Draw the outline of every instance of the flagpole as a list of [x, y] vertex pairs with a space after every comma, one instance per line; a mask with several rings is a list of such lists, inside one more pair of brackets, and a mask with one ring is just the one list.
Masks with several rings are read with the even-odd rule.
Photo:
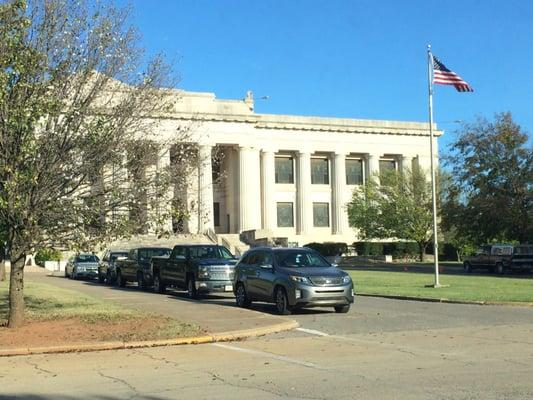
[[434, 287], [440, 287], [439, 277], [438, 256], [437, 222], [436, 190], [435, 175], [434, 154], [433, 115], [433, 57], [431, 51], [431, 46], [429, 43], [427, 47], [428, 59], [428, 82], [429, 104], [429, 120], [430, 142], [430, 162], [431, 176], [432, 198], [433, 220], [433, 230], [434, 252], [434, 260], [435, 278]]

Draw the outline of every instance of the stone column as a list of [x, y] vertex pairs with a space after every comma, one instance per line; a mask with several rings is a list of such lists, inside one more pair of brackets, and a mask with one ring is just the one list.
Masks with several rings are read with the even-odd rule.
[[311, 157], [310, 152], [298, 152], [298, 170], [297, 193], [297, 207], [296, 211], [297, 217], [297, 234], [308, 234], [312, 226], [312, 215], [311, 192], [311, 170], [310, 166], [311, 162]]
[[261, 228], [261, 216], [260, 212], [261, 198], [261, 192], [258, 187], [260, 180], [260, 165], [259, 150], [249, 147], [239, 147], [239, 189], [238, 193], [239, 199], [239, 232]]
[[412, 169], [412, 157], [405, 155], [404, 154], [401, 158], [400, 163], [400, 168], [402, 172], [404, 172], [408, 170], [411, 171]]
[[368, 179], [375, 179], [379, 184], [379, 155], [375, 154], [369, 154], [368, 157]]
[[209, 229], [214, 230], [213, 203], [212, 163], [211, 156], [212, 145], [200, 145], [199, 148], [198, 191], [198, 229], [199, 233], [203, 233]]
[[275, 169], [275, 153], [271, 150], [264, 150], [262, 153], [261, 176], [262, 190], [262, 223], [263, 229], [272, 230], [276, 227], [276, 208], [274, 202]]
[[[172, 202], [174, 198], [174, 187], [170, 182], [168, 187], [164, 188], [161, 198], [159, 200], [159, 216], [160, 228], [162, 231], [172, 233], [173, 229], [172, 222]], [[157, 163], [157, 169], [159, 174], [169, 174], [170, 164], [170, 147], [163, 147], [159, 153]]]
[[343, 201], [344, 193], [346, 189], [346, 159], [345, 154], [336, 152], [334, 158], [332, 197], [332, 210], [333, 230], [333, 234], [340, 234], [344, 233], [345, 227], [345, 222], [347, 219]]

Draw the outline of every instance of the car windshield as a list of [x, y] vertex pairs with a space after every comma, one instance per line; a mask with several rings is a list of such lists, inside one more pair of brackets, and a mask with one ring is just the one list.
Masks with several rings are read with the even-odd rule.
[[127, 257], [128, 255], [128, 253], [126, 252], [122, 253], [112, 253], [110, 258], [113, 262], [114, 261], [119, 257]]
[[97, 256], [96, 255], [86, 254], [81, 254], [76, 257], [76, 262], [83, 263], [94, 262], [98, 262], [99, 260]]
[[196, 259], [198, 258], [203, 259], [211, 258], [218, 259], [234, 259], [233, 255], [224, 247], [218, 246], [196, 246], [190, 248], [189, 253], [191, 258]]
[[275, 251], [275, 258], [277, 266], [289, 268], [316, 267], [331, 267], [331, 265], [323, 258], [319, 255], [313, 252], [302, 250], [284, 250], [280, 251]]

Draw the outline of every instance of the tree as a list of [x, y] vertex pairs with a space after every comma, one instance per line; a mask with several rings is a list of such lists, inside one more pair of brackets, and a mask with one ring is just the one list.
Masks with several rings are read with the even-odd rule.
[[[174, 86], [175, 82], [170, 69], [159, 55], [146, 63], [142, 50], [137, 46], [138, 34], [128, 23], [128, 10], [118, 8], [109, 3], [72, 0], [14, 0], [0, 5], [0, 224], [4, 226], [9, 258], [12, 266], [10, 278], [8, 327], [17, 327], [24, 322], [24, 256], [44, 247], [86, 249], [102, 240], [130, 234], [140, 222], [130, 210], [150, 202], [150, 193], [135, 191], [142, 185], [149, 188], [166, 179], [161, 179], [164, 171], [153, 171], [153, 155], [161, 150], [147, 132], [152, 132], [157, 117], [169, 110], [175, 97], [159, 88]], [[127, 184], [132, 175], [141, 180], [134, 185]], [[187, 159], [187, 154], [176, 152], [175, 158]], [[175, 133], [178, 142], [180, 132]]]
[[348, 206], [348, 212], [350, 225], [358, 230], [360, 236], [364, 239], [388, 239], [393, 238], [417, 242], [419, 249], [420, 261], [424, 260], [427, 247], [432, 238], [432, 212], [431, 187], [427, 180], [427, 176], [419, 167], [400, 172], [394, 171], [389, 171], [381, 175], [379, 184], [377, 178], [369, 179], [362, 188], [354, 191], [352, 199]]
[[513, 120], [510, 112], [496, 114], [492, 122], [480, 117], [475, 123], [463, 125], [456, 140], [451, 144], [450, 152], [445, 161], [451, 169], [452, 180], [444, 196], [443, 215], [443, 226], [448, 230], [453, 228], [461, 238], [476, 245], [494, 241], [511, 242], [515, 241], [524, 242], [530, 241], [533, 236], [533, 150], [528, 144], [528, 136]]

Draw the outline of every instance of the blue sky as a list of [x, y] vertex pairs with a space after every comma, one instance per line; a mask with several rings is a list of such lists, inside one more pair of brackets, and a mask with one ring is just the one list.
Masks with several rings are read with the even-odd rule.
[[181, 77], [180, 87], [185, 90], [214, 92], [218, 98], [243, 98], [248, 89], [253, 90], [255, 97], [269, 96], [269, 100], [256, 100], [256, 113], [308, 115], [372, 119], [427, 121], [427, 66], [426, 45], [431, 42], [434, 54], [445, 64], [473, 86], [475, 93], [458, 93], [453, 87], [439, 86], [435, 87], [434, 108], [435, 121], [448, 133], [440, 140], [441, 149], [454, 139], [455, 120], [473, 121], [477, 114], [491, 118], [495, 112], [511, 111], [516, 121], [528, 132], [533, 132], [533, 70], [531, 66], [533, 51], [533, 2], [522, 0], [447, 1], [293, 0], [132, 0], [134, 21], [143, 35], [143, 45], [149, 53], [163, 52], [176, 62], [175, 68]]

